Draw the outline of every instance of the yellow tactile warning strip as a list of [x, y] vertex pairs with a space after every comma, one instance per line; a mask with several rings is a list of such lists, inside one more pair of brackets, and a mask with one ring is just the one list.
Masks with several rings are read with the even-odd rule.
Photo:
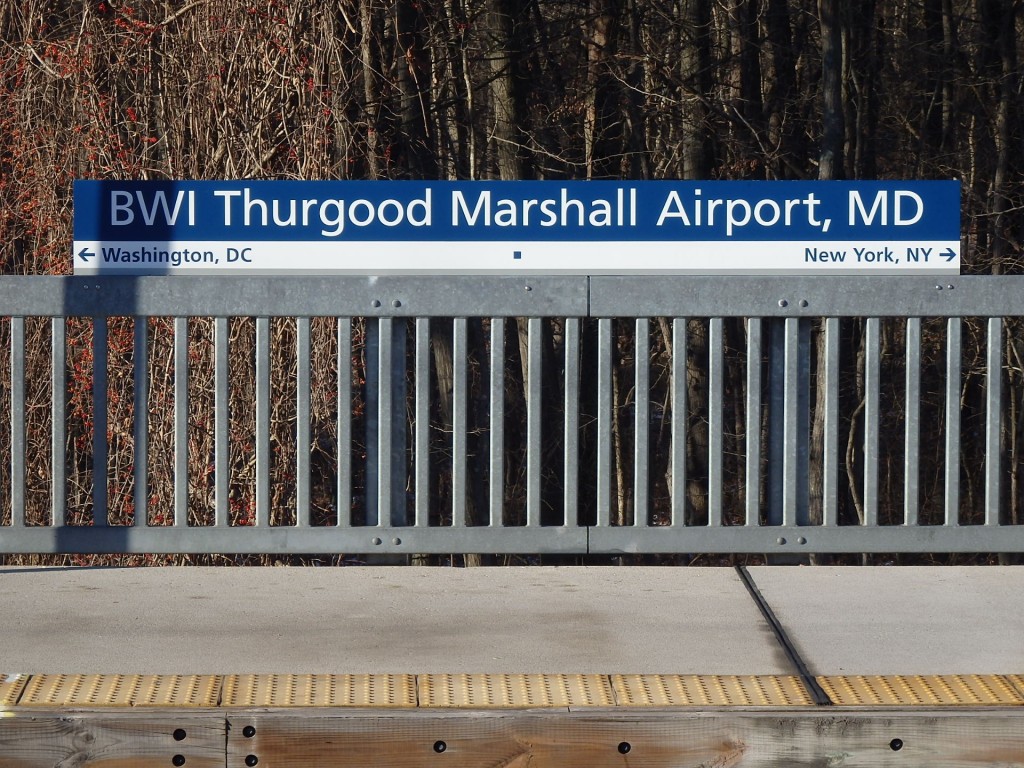
[[420, 707], [457, 708], [502, 708], [614, 706], [615, 702], [608, 677], [598, 675], [517, 674], [437, 674], [419, 676], [417, 683]]
[[795, 676], [746, 675], [742, 676], [718, 675], [613, 675], [612, 679], [617, 705], [646, 707], [745, 706], [758, 707], [813, 706], [814, 702], [799, 678]]
[[1007, 677], [995, 675], [939, 675], [917, 676], [890, 675], [886, 676], [827, 676], [817, 678], [822, 687], [837, 706], [1009, 706], [1024, 705], [1024, 695], [1016, 689]]
[[30, 678], [19, 701], [19, 706], [38, 707], [216, 707], [220, 702], [220, 677], [213, 675], [35, 675]]
[[[812, 707], [815, 703], [799, 677], [762, 675], [546, 675], [542, 674], [324, 675], [34, 675], [0, 674], [0, 708], [203, 707], [283, 707], [456, 708], [466, 709], [608, 707]], [[898, 708], [933, 707], [1024, 706], [1024, 675], [946, 675], [824, 676], [816, 679], [835, 705]]]
[[15, 705], [20, 697], [27, 683], [27, 676], [18, 674], [0, 674], [0, 705], [5, 707]]
[[249, 675], [227, 676], [224, 681], [222, 706], [292, 707], [297, 706], [322, 707], [402, 707], [411, 708], [416, 706], [416, 678], [411, 675]]

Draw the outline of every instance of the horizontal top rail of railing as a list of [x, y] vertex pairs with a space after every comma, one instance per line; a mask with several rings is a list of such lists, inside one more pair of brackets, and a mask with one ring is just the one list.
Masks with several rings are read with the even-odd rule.
[[104, 277], [0, 276], [0, 301], [5, 316], [236, 316], [332, 316], [405, 317], [429, 316], [496, 317], [533, 316], [589, 317], [672, 316], [679, 313], [694, 317], [859, 317], [1024, 316], [1023, 277], [1011, 276], [769, 276], [659, 275], [634, 277], [606, 276], [454, 276], [362, 276]]
[[763, 553], [1024, 552], [1024, 277], [872, 276], [506, 276], [1, 277], [0, 291], [0, 402], [10, 427], [0, 435], [0, 554], [21, 553]]

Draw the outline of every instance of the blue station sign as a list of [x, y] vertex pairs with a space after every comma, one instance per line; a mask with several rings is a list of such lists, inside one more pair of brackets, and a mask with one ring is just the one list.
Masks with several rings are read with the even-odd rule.
[[960, 186], [958, 181], [810, 182], [638, 182], [190, 181], [75, 181], [73, 263], [77, 274], [232, 274], [245, 273], [452, 274], [666, 274], [959, 273], [960, 264]]

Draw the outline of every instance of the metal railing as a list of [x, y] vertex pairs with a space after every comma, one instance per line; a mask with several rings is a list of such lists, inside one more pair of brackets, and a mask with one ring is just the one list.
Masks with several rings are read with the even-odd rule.
[[1023, 492], [1017, 470], [1024, 441], [1024, 334], [1018, 338], [1017, 318], [1024, 316], [1024, 280], [1016, 278], [826, 277], [439, 277], [0, 278], [0, 340], [11, 352], [0, 378], [0, 404], [8, 415], [0, 553], [621, 553], [1024, 552]]

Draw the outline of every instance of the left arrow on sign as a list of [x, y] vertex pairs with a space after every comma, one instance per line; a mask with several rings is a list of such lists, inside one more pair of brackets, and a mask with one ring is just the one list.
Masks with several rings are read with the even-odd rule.
[[83, 261], [87, 262], [96, 255], [85, 246], [79, 253], [78, 255]]

